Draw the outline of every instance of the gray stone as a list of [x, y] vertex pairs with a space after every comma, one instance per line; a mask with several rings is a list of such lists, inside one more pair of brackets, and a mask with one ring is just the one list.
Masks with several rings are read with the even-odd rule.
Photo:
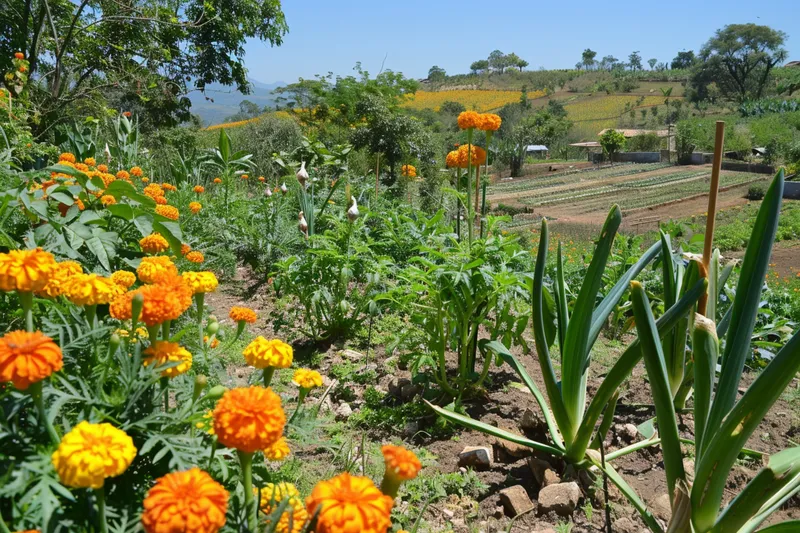
[[553, 511], [559, 515], [564, 517], [569, 516], [573, 513], [581, 496], [581, 492], [577, 483], [573, 482], [566, 482], [547, 486], [540, 490], [538, 502], [539, 506], [538, 510], [539, 514], [546, 514]]
[[400, 397], [404, 400], [408, 400], [414, 397], [418, 394], [422, 393], [423, 389], [422, 386], [409, 383], [409, 384], [402, 386], [400, 392]]
[[389, 394], [396, 397], [401, 397], [403, 387], [411, 385], [411, 380], [407, 378], [393, 378], [388, 385]]
[[362, 353], [349, 349], [345, 349], [340, 352], [340, 354], [343, 358], [355, 361], [361, 360], [365, 357]]
[[531, 409], [526, 409], [524, 412], [520, 421], [520, 427], [524, 430], [532, 431], [536, 431], [542, 428], [544, 424], [537, 414]]
[[403, 430], [404, 436], [409, 437], [413, 437], [418, 431], [419, 433], [420, 427], [419, 422], [415, 421], [408, 421], [405, 425]]
[[348, 403], [342, 402], [336, 409], [335, 413], [337, 418], [345, 419], [352, 415], [352, 409]]
[[520, 484], [500, 490], [499, 496], [507, 515], [511, 517], [515, 517], [523, 513], [530, 511], [534, 509], [534, 505], [524, 488]]
[[[526, 446], [508, 441], [497, 437], [495, 444], [509, 455], [515, 458], [520, 458], [530, 456], [532, 452], [532, 449]], [[506, 425], [500, 425], [498, 427], [503, 430], [510, 433], [521, 436], [512, 428]]]
[[635, 425], [628, 423], [621, 428], [619, 432], [620, 437], [625, 441], [631, 443], [637, 441], [639, 436], [638, 430]]
[[472, 467], [476, 469], [487, 469], [491, 467], [493, 462], [491, 449], [487, 447], [482, 447], [466, 446], [459, 455], [459, 466]]

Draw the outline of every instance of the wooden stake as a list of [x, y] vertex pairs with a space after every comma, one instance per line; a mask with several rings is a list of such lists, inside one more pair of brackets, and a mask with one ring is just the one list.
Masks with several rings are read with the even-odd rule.
[[[724, 145], [725, 121], [716, 121], [716, 128], [715, 147], [709, 196], [703, 254], [703, 266], [708, 273], [713, 250], [713, 244], [719, 184]], [[701, 314], [705, 315], [708, 293], [701, 298], [698, 309]]]

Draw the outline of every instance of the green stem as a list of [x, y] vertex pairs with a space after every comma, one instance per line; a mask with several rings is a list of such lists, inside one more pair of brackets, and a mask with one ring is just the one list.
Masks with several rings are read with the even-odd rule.
[[106, 514], [105, 495], [103, 486], [94, 490], [97, 500], [97, 505], [99, 525], [99, 529], [100, 533], [107, 533]]
[[467, 213], [468, 233], [468, 240], [470, 251], [473, 237], [474, 214], [471, 199], [471, 182], [472, 178], [471, 173], [472, 166], [471, 161], [471, 153], [473, 134], [473, 130], [471, 127], [468, 131], [468, 161], [467, 184], [467, 204], [466, 209]]
[[306, 388], [300, 388], [299, 392], [297, 405], [292, 415], [289, 420], [289, 423], [293, 422], [300, 410], [304, 400], [310, 390]]
[[93, 329], [95, 325], [96, 310], [97, 305], [86, 305], [84, 308], [87, 321]]
[[204, 334], [202, 322], [203, 318], [204, 301], [205, 293], [196, 293], [194, 297], [197, 309], [197, 321], [199, 337], [199, 341], [200, 345], [203, 345], [203, 340]]
[[251, 533], [257, 533], [257, 510], [255, 505], [253, 488], [252, 487], [252, 465], [253, 453], [238, 451], [239, 460], [242, 472], [242, 480], [244, 488], [245, 498], [245, 506], [247, 514], [248, 528]]
[[162, 340], [167, 341], [169, 340], [170, 336], [170, 329], [171, 321], [167, 320], [162, 323]]
[[275, 372], [275, 368], [273, 367], [268, 367], [263, 369], [263, 375], [264, 387], [266, 388], [270, 386], [270, 384]]
[[33, 313], [32, 314], [33, 307], [33, 293], [31, 292], [22, 291], [18, 293], [23, 311], [25, 319], [26, 327], [27, 332], [34, 332]]
[[11, 533], [8, 527], [5, 522], [2, 518], [2, 516], [0, 516], [0, 533]]
[[169, 413], [169, 377], [160, 377], [160, 383], [164, 399], [164, 411]]
[[48, 418], [45, 410], [43, 398], [43, 382], [39, 381], [30, 385], [29, 391], [37, 409], [40, 420], [44, 425], [53, 444], [59, 445], [60, 441], [60, 438], [54, 427]]
[[160, 326], [159, 324], [152, 326], [147, 326], [147, 328], [150, 344], [153, 345], [158, 341], [158, 334]]
[[393, 499], [397, 497], [398, 491], [402, 481], [393, 476], [388, 475], [388, 472], [386, 472], [383, 478], [380, 489], [383, 494], [389, 496]]

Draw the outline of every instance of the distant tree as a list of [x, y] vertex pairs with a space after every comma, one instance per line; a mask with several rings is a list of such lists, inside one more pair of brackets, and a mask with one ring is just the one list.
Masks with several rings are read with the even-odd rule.
[[548, 109], [541, 109], [531, 115], [525, 116], [514, 122], [509, 134], [506, 138], [511, 148], [506, 154], [511, 167], [512, 176], [520, 176], [525, 154], [525, 146], [532, 144], [539, 144], [547, 146], [552, 149], [555, 144], [561, 142], [566, 136], [572, 126], [571, 122], [563, 117], [553, 116]]
[[650, 58], [647, 63], [649, 64], [651, 70], [653, 70], [654, 69], [656, 64], [657, 64], [657, 59], [655, 58]]
[[438, 66], [434, 65], [429, 69], [428, 74], [428, 80], [432, 82], [439, 82], [443, 81], [446, 77], [446, 70]]
[[692, 67], [695, 63], [697, 59], [693, 51], [689, 50], [689, 51], [680, 51], [672, 61], [670, 65], [671, 69], [687, 69]]
[[503, 64], [504, 68], [512, 67], [517, 69], [517, 63], [522, 60], [517, 54], [512, 52], [508, 54], [504, 57]]
[[598, 53], [588, 48], [583, 51], [582, 56], [582, 60], [581, 62], [585, 69], [590, 70], [595, 66], [595, 58]]
[[240, 114], [247, 118], [254, 118], [258, 116], [263, 113], [263, 109], [258, 105], [251, 101], [245, 99], [240, 102], [239, 106]]
[[567, 118], [567, 112], [564, 106], [560, 101], [552, 99], [548, 101], [547, 109], [550, 114], [555, 117], [562, 118]]
[[490, 54], [488, 58], [488, 64], [490, 68], [503, 72], [505, 68], [506, 64], [506, 55], [502, 51], [498, 50], [493, 50]]
[[655, 68], [658, 71], [666, 71], [668, 67], [667, 63], [661, 62], [657, 64]]
[[471, 70], [473, 74], [477, 74], [481, 72], [486, 71], [489, 67], [489, 61], [485, 59], [481, 59], [483, 60], [478, 60], [473, 62], [470, 66], [470, 70]]
[[626, 138], [622, 133], [612, 129], [607, 129], [600, 137], [599, 141], [604, 153], [608, 155], [609, 159], [613, 165], [613, 155], [625, 148]]
[[518, 68], [521, 73], [525, 67], [529, 66], [528, 60], [527, 62], [526, 60], [519, 58], [515, 65]]
[[520, 101], [519, 103], [521, 108], [525, 110], [530, 109], [530, 104], [528, 98], [527, 85], [523, 85], [521, 90]]
[[629, 55], [628, 60], [628, 65], [631, 70], [635, 72], [643, 69], [642, 63], [642, 59], [639, 51], [634, 51]]
[[462, 103], [453, 101], [445, 101], [440, 107], [440, 112], [450, 114], [458, 114], [464, 111], [466, 111], [466, 107]]
[[606, 55], [608, 56], [604, 56], [600, 62], [600, 68], [607, 70], [611, 70], [619, 63], [618, 59], [611, 55]]
[[723, 97], [739, 101], [761, 98], [773, 68], [786, 60], [787, 52], [783, 47], [786, 37], [786, 33], [764, 26], [749, 23], [729, 25], [720, 30], [704, 45], [699, 54], [700, 62], [696, 65], [690, 78], [692, 101], [708, 99], [708, 85], [715, 82]]
[[584, 66], [582, 62], [577, 62], [575, 66], [576, 71], [577, 70], [581, 70], [583, 67]]

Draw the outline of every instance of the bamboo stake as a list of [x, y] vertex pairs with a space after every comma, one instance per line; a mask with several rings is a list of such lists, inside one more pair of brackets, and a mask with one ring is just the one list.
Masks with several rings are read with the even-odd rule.
[[[716, 126], [715, 149], [712, 169], [707, 216], [702, 263], [706, 272], [709, 272], [709, 267], [712, 255], [719, 184], [724, 145], [725, 121], [717, 121]], [[707, 292], [699, 301], [698, 310], [700, 314], [705, 315], [708, 298]]]

